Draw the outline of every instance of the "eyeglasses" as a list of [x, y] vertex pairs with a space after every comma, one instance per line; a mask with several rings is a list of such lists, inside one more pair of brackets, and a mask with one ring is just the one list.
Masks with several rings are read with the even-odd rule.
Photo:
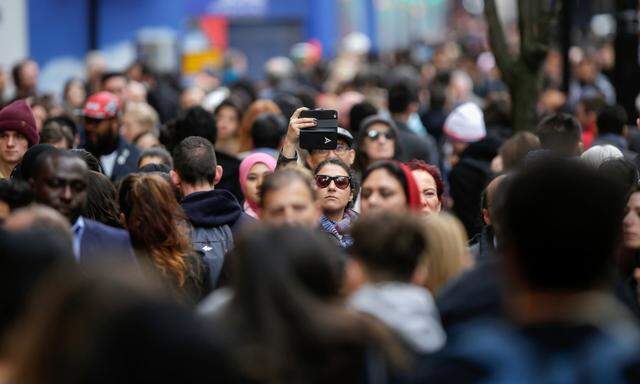
[[328, 155], [330, 151], [334, 151], [334, 153], [342, 155], [351, 149], [348, 145], [340, 144], [338, 144], [336, 148], [332, 150], [325, 150], [321, 149], [313, 150], [312, 153], [319, 154]]
[[367, 132], [367, 137], [374, 141], [378, 140], [381, 136], [384, 136], [387, 140], [391, 140], [395, 138], [395, 137], [394, 133], [390, 131], [382, 132], [374, 130], [371, 130]]
[[332, 181], [334, 182], [336, 187], [343, 190], [349, 187], [351, 180], [351, 178], [347, 176], [336, 176], [320, 175], [316, 175], [315, 178], [316, 184], [318, 187], [323, 189], [328, 187]]

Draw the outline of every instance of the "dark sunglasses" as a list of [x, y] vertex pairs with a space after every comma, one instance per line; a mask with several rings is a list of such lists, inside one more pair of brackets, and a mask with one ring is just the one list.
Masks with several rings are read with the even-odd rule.
[[384, 136], [387, 140], [391, 140], [395, 138], [395, 137], [392, 131], [382, 132], [374, 130], [371, 130], [367, 132], [367, 137], [374, 141], [378, 140], [379, 137]]
[[316, 184], [318, 187], [323, 189], [328, 187], [333, 180], [336, 187], [343, 190], [349, 187], [351, 179], [347, 176], [336, 176], [320, 175], [316, 175], [315, 178]]

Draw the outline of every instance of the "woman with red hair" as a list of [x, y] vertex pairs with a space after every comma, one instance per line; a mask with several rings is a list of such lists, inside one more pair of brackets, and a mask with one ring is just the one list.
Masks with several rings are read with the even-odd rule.
[[205, 279], [207, 275], [204, 264], [191, 248], [190, 230], [184, 212], [176, 200], [172, 187], [162, 176], [154, 174], [135, 173], [129, 175], [122, 181], [119, 191], [119, 201], [122, 223], [129, 232], [134, 249], [139, 260], [155, 269], [180, 299], [194, 303], [198, 301], [207, 293], [208, 283]]
[[436, 166], [428, 164], [421, 160], [414, 159], [408, 162], [407, 165], [411, 170], [420, 192], [421, 212], [425, 215], [440, 212], [442, 208], [442, 201], [444, 189], [444, 184], [439, 170]]

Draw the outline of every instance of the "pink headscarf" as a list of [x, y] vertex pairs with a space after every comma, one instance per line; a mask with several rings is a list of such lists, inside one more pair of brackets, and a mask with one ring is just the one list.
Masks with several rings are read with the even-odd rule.
[[254, 165], [258, 163], [264, 163], [272, 172], [275, 170], [277, 162], [272, 156], [265, 153], [257, 152], [246, 157], [241, 163], [239, 167], [239, 182], [244, 196], [245, 194], [245, 212], [250, 215], [257, 218], [259, 214], [259, 207], [257, 203], [250, 201], [246, 198], [246, 183], [249, 172]]

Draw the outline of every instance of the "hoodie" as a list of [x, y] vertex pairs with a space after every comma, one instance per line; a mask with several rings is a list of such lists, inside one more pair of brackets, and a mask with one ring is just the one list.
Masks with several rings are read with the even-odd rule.
[[349, 300], [349, 304], [352, 308], [375, 317], [391, 329], [415, 352], [419, 354], [434, 352], [442, 348], [446, 340], [446, 335], [441, 325], [438, 311], [433, 298], [427, 289], [411, 284], [396, 282], [387, 282], [378, 284], [367, 284], [356, 291]]
[[234, 246], [233, 232], [242, 224], [251, 220], [247, 215], [243, 213], [240, 205], [232, 193], [225, 190], [209, 190], [211, 191], [196, 192], [188, 195], [182, 199], [181, 204], [192, 226], [191, 237], [193, 248], [202, 255], [204, 261], [207, 265], [210, 274], [209, 278], [212, 286], [217, 286], [222, 272], [226, 255]]
[[193, 227], [217, 227], [225, 225], [233, 227], [242, 215], [242, 209], [236, 198], [231, 192], [220, 189], [193, 193], [185, 196], [180, 203]]

